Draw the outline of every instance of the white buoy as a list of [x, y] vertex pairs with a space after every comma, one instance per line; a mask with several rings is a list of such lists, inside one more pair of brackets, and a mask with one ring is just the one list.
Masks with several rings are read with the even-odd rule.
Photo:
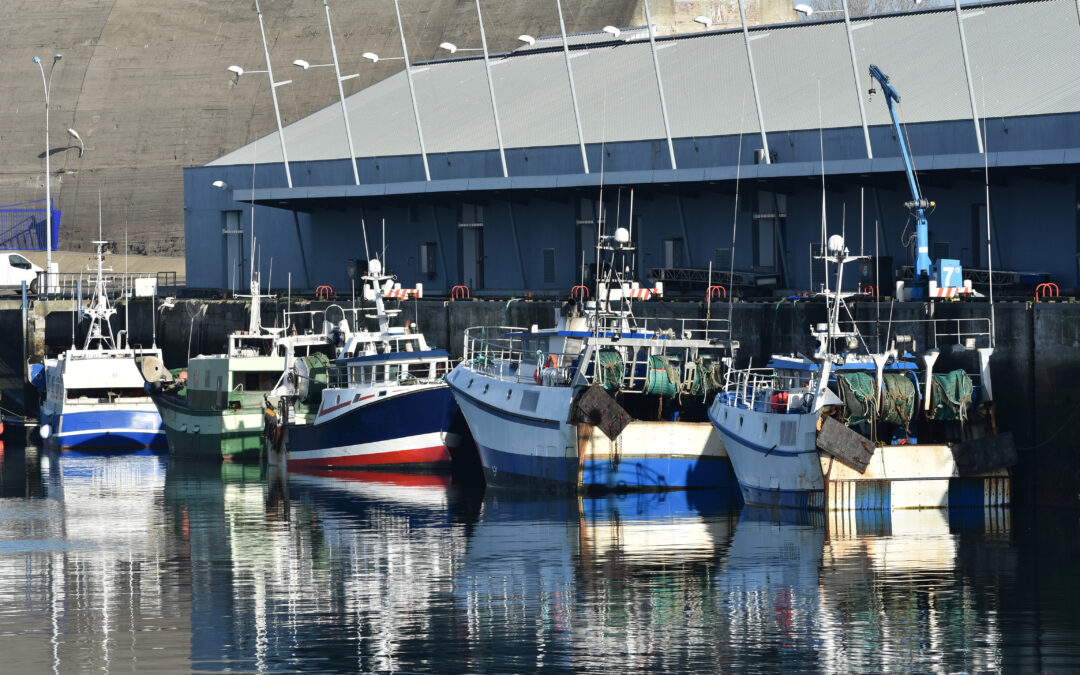
[[51, 428], [49, 424], [42, 424], [39, 429], [39, 433], [42, 439], [48, 439], [51, 433]]

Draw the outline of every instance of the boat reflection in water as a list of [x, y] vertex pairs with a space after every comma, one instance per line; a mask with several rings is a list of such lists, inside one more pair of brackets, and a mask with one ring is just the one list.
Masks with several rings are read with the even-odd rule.
[[[715, 620], [709, 584], [732, 537], [739, 499], [737, 489], [676, 491], [661, 493], [613, 494], [594, 499], [576, 498], [523, 501], [510, 499], [504, 491], [487, 495], [455, 586], [456, 598], [466, 618], [470, 648], [468, 669], [476, 672], [544, 668], [697, 670], [714, 668], [720, 645], [715, 640], [700, 641], [687, 631], [703, 630]], [[491, 635], [512, 649], [492, 649]]]
[[[192, 643], [192, 666], [214, 670], [227, 667], [254, 669], [398, 670], [434, 659], [452, 658], [452, 649], [433, 648], [433, 635], [452, 635], [456, 629], [444, 624], [455, 617], [441, 610], [450, 592], [450, 579], [464, 552], [467, 523], [458, 515], [470, 509], [446, 476], [351, 472], [284, 472], [276, 468], [237, 464], [216, 466], [220, 491], [215, 494], [204, 464], [176, 463], [170, 469], [170, 483], [177, 477], [174, 508], [186, 512], [190, 528], [185, 534], [191, 545], [193, 621], [206, 638]], [[229, 565], [227, 585], [223, 593], [221, 561]]]
[[[986, 607], [998, 605], [997, 588], [983, 586], [984, 577], [997, 578], [1002, 558], [984, 553], [1009, 540], [1010, 516], [1007, 509], [964, 509], [951, 520], [944, 510], [867, 511], [827, 514], [800, 510], [745, 507], [717, 584], [728, 607], [730, 639], [751, 647], [744, 659], [759, 652], [762, 659], [802, 662], [802, 667], [830, 671], [857, 669], [934, 671], [963, 669], [970, 671], [1001, 670], [1004, 666], [1002, 631]], [[961, 542], [965, 535], [974, 535], [973, 552], [962, 555]], [[966, 581], [957, 579], [962, 572], [970, 575]]]
[[159, 507], [165, 481], [166, 459], [150, 455], [86, 455], [8, 446], [0, 460], [0, 647], [4, 661], [3, 672], [106, 672], [131, 669], [150, 660], [162, 671], [187, 671], [185, 652], [191, 637], [187, 595], [168, 582], [166, 561], [171, 544]]

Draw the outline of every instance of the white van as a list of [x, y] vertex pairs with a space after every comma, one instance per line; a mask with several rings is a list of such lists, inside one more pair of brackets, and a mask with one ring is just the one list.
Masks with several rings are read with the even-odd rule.
[[19, 291], [24, 280], [27, 284], [30, 292], [36, 292], [36, 284], [38, 273], [43, 272], [43, 268], [34, 264], [20, 254], [8, 251], [0, 251], [0, 289], [7, 291], [13, 290]]

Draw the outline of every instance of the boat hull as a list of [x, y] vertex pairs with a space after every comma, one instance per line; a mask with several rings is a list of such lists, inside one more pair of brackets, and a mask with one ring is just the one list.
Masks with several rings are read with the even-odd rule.
[[567, 423], [575, 390], [568, 387], [550, 387], [493, 378], [459, 368], [447, 379], [475, 439], [488, 487], [533, 486], [559, 490], [660, 490], [693, 487], [725, 487], [734, 485], [733, 473], [725, 451], [709, 423], [631, 421], [615, 440], [610, 440], [594, 425]]
[[53, 431], [45, 441], [45, 445], [52, 449], [92, 452], [110, 452], [127, 453], [145, 450], [166, 450], [168, 446], [160, 415], [150, 404], [141, 406], [121, 407], [42, 415], [42, 423], [50, 426]]
[[263, 407], [220, 410], [209, 409], [203, 410], [190, 408], [180, 398], [166, 395], [155, 395], [155, 399], [168, 439], [169, 452], [175, 456], [227, 460], [254, 460], [261, 456], [263, 449]]
[[[822, 510], [881, 510], [1007, 506], [1011, 501], [1009, 472], [1004, 469], [962, 476], [952, 448], [946, 443], [878, 446], [864, 472], [860, 473], [816, 448], [817, 413], [795, 414], [773, 413], [726, 406], [718, 402], [710, 411], [710, 417], [727, 450], [745, 502], [757, 506]], [[783, 439], [793, 439], [795, 443], [782, 443]]]
[[459, 437], [450, 430], [458, 409], [449, 389], [443, 385], [378, 399], [361, 404], [323, 421], [317, 417], [311, 424], [286, 424], [287, 469], [389, 467], [395, 466], [449, 470], [452, 457], [459, 444]]

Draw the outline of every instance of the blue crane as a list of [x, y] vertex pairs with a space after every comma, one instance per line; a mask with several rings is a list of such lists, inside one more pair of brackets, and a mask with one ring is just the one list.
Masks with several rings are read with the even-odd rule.
[[[930, 272], [931, 261], [929, 256], [928, 227], [925, 210], [934, 207], [935, 203], [924, 198], [921, 193], [915, 177], [912, 159], [905, 140], [894, 105], [900, 101], [900, 96], [889, 83], [889, 78], [875, 65], [869, 65], [870, 74], [881, 86], [895, 129], [899, 143], [913, 200], [904, 204], [910, 209], [914, 209], [916, 217], [916, 248], [915, 273], [916, 279], [925, 279]], [[871, 96], [876, 92], [872, 87], [870, 91]]]

